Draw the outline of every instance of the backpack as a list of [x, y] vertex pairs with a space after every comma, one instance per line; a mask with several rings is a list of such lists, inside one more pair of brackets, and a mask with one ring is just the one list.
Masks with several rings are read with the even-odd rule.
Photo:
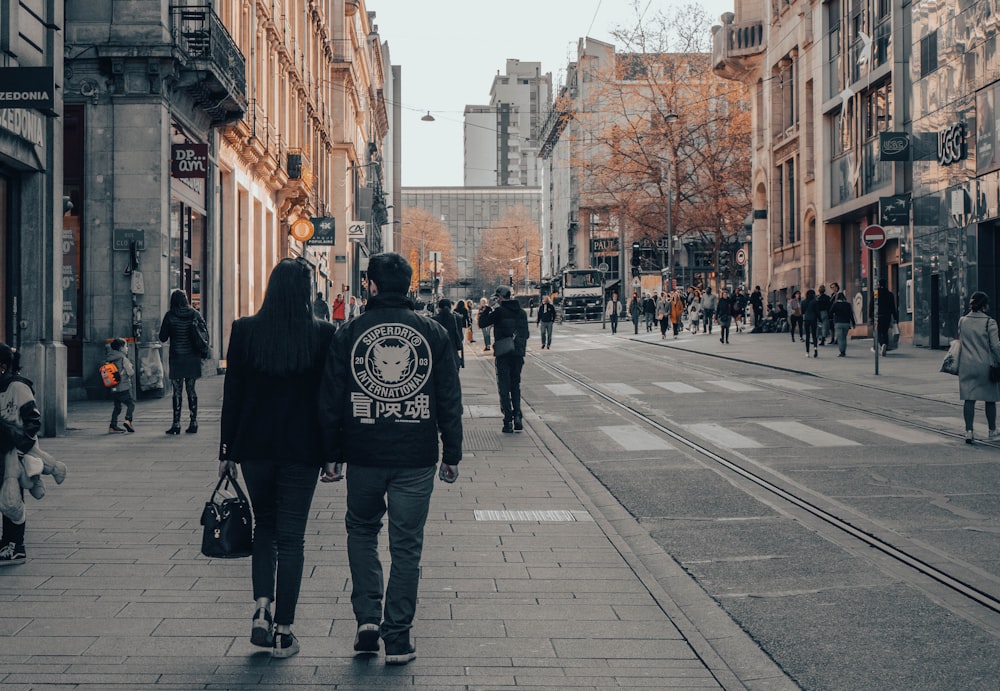
[[192, 320], [190, 327], [191, 331], [190, 335], [193, 348], [198, 352], [202, 359], [208, 359], [210, 356], [210, 340], [206, 322], [198, 313]]
[[103, 363], [99, 368], [99, 374], [104, 387], [108, 388], [112, 388], [118, 385], [120, 382], [119, 370], [116, 364], [112, 362]]

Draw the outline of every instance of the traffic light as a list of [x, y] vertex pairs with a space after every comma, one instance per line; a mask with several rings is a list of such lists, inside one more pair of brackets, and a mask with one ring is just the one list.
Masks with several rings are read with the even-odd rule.
[[632, 244], [631, 267], [638, 267], [641, 265], [640, 246], [639, 242], [633, 242]]
[[722, 278], [728, 278], [730, 270], [730, 253], [726, 250], [720, 250], [718, 256], [718, 270]]
[[509, 269], [509, 284], [512, 288], [514, 285], [514, 273], [513, 269]]

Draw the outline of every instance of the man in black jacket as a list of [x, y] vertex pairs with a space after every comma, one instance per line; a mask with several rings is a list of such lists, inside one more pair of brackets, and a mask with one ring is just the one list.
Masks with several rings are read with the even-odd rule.
[[551, 349], [553, 326], [556, 319], [556, 311], [554, 305], [550, 302], [550, 297], [546, 295], [542, 297], [542, 303], [539, 308], [536, 323], [540, 327], [541, 345], [542, 349]]
[[[520, 388], [521, 372], [526, 352], [526, 344], [529, 336], [527, 315], [516, 299], [511, 299], [511, 291], [508, 286], [502, 285], [495, 290], [495, 301], [499, 301], [490, 314], [480, 314], [478, 323], [479, 327], [494, 325], [494, 348], [497, 383], [501, 408], [504, 418], [502, 432], [507, 433], [524, 430], [520, 402]], [[501, 340], [513, 338], [513, 350], [502, 354]]]
[[889, 336], [889, 329], [894, 322], [898, 322], [898, 310], [895, 295], [888, 289], [886, 279], [879, 279], [877, 292], [872, 296], [869, 306], [869, 315], [875, 315], [877, 298], [877, 337], [881, 355], [885, 356], [888, 350]]
[[[352, 604], [358, 627], [354, 645], [355, 654], [378, 654], [380, 636], [385, 642], [385, 664], [405, 664], [417, 656], [409, 635], [415, 611], [424, 531], [439, 453], [438, 436], [442, 446], [439, 478], [454, 483], [462, 455], [462, 403], [455, 348], [442, 326], [416, 312], [406, 293], [413, 273], [409, 263], [399, 254], [385, 253], [371, 257], [368, 269], [370, 298], [365, 313], [343, 324], [334, 337], [320, 389], [319, 406], [327, 462], [347, 462], [347, 550], [352, 579]], [[378, 552], [378, 537], [386, 511], [389, 519], [391, 570], [383, 608], [383, 574]]]
[[459, 323], [459, 316], [452, 311], [452, 301], [446, 298], [443, 298], [438, 301], [438, 310], [432, 318], [443, 327], [448, 334], [456, 353], [456, 365], [460, 368], [464, 366], [464, 346], [461, 333], [462, 333]]

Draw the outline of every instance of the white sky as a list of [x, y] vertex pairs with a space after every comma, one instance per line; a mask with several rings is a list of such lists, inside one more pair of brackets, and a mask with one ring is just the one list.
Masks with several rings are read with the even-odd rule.
[[[461, 186], [463, 182], [463, 112], [467, 104], [488, 104], [493, 75], [504, 71], [508, 57], [527, 62], [541, 62], [542, 72], [552, 72], [554, 93], [562, 82], [567, 63], [575, 58], [578, 38], [586, 36], [614, 43], [609, 34], [616, 26], [635, 27], [637, 13], [652, 16], [657, 12], [689, 4], [691, 0], [593, 0], [366, 0], [367, 9], [376, 13], [375, 22], [382, 40], [389, 43], [391, 63], [402, 67], [402, 185], [407, 186]], [[733, 10], [735, 0], [700, 0], [714, 24], [722, 13]], [[424, 122], [419, 119], [429, 110], [436, 122]]]

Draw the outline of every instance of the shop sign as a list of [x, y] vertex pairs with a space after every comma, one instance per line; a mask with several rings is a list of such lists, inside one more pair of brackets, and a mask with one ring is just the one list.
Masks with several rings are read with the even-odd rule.
[[5, 109], [0, 105], [0, 129], [40, 147], [44, 147], [45, 129], [42, 117], [30, 111], [21, 109]]
[[910, 159], [910, 141], [907, 132], [881, 132], [879, 135], [879, 157], [880, 161], [905, 161]]
[[314, 229], [314, 233], [312, 237], [309, 241], [309, 245], [324, 245], [331, 246], [336, 244], [335, 239], [335, 217], [314, 217], [310, 219]]
[[910, 209], [910, 194], [906, 194], [896, 195], [879, 198], [879, 204], [880, 210], [879, 221], [882, 226], [896, 226], [909, 225]]
[[171, 173], [174, 178], [199, 178], [204, 179], [208, 177], [208, 145], [203, 143], [185, 143], [183, 144], [173, 144], [171, 150]]
[[617, 236], [610, 238], [591, 238], [590, 242], [591, 250], [591, 254], [596, 255], [616, 254], [619, 250], [619, 245]]
[[0, 109], [35, 109], [51, 111], [54, 107], [54, 73], [52, 65], [42, 67], [8, 67], [0, 68]]
[[964, 123], [956, 123], [939, 131], [938, 136], [937, 158], [940, 165], [947, 166], [966, 158], [966, 132]]

